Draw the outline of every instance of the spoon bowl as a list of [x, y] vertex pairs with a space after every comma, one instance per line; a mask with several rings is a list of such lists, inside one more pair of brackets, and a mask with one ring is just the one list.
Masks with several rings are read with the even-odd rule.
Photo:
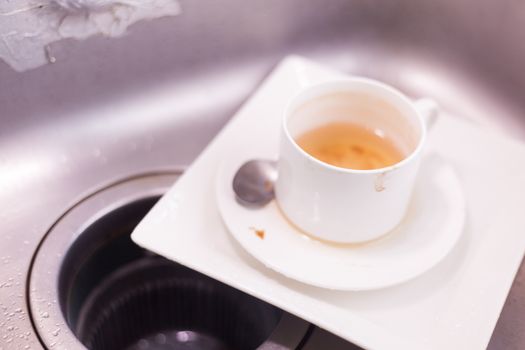
[[233, 180], [232, 186], [235, 193], [237, 201], [244, 206], [254, 208], [258, 208], [264, 206], [274, 199], [274, 185], [278, 175], [275, 161], [261, 159], [249, 160], [241, 166], [236, 173]]

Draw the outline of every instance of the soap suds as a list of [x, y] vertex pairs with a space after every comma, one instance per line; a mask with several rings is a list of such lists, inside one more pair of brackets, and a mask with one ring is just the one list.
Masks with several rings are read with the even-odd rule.
[[47, 63], [52, 63], [56, 60], [50, 51], [49, 45], [60, 40], [68, 38], [85, 39], [96, 34], [100, 34], [110, 37], [122, 36], [130, 25], [138, 21], [180, 14], [180, 6], [176, 0], [0, 0], [0, 58], [9, 64], [15, 70], [22, 71], [38, 67]]

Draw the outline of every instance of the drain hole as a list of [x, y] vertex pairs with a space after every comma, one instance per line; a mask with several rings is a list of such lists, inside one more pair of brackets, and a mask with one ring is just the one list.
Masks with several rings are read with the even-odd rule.
[[148, 198], [121, 207], [105, 215], [82, 231], [68, 252], [62, 265], [59, 280], [59, 297], [61, 308], [72, 331], [87, 348], [96, 350], [143, 349], [199, 349], [228, 350], [254, 349], [264, 342], [276, 328], [283, 314], [281, 310], [196, 272], [139, 248], [130, 239], [130, 232], [159, 198]]

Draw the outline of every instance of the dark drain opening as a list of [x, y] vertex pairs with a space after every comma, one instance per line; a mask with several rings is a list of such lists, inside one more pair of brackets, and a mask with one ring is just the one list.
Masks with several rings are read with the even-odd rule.
[[136, 246], [129, 237], [132, 230], [159, 198], [155, 197], [134, 202], [111, 211], [82, 231], [67, 253], [60, 271], [59, 284], [59, 298], [62, 310], [72, 331], [87, 348], [96, 350], [143, 349], [225, 349], [233, 350], [254, 349], [266, 341], [275, 330], [284, 314], [281, 310], [203, 275], [148, 252]]

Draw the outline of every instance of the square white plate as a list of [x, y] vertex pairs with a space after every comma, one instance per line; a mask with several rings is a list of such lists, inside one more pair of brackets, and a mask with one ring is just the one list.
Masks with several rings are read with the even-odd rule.
[[[466, 230], [456, 247], [441, 263], [420, 277], [398, 286], [369, 292], [338, 292], [305, 285], [285, 277], [265, 267], [242, 249], [225, 229], [216, 206], [214, 185], [218, 167], [234, 144], [243, 149], [263, 137], [272, 120], [279, 118], [289, 98], [309, 84], [342, 76], [342, 74], [298, 57], [289, 57], [282, 62], [186, 172], [137, 227], [132, 237], [139, 245], [255, 296], [307, 320], [360, 346], [371, 349], [485, 349], [525, 250], [525, 145], [480, 128], [469, 122], [443, 114], [430, 133], [428, 148], [452, 164], [461, 179], [467, 199], [467, 215]], [[289, 257], [293, 260], [293, 246]]]

